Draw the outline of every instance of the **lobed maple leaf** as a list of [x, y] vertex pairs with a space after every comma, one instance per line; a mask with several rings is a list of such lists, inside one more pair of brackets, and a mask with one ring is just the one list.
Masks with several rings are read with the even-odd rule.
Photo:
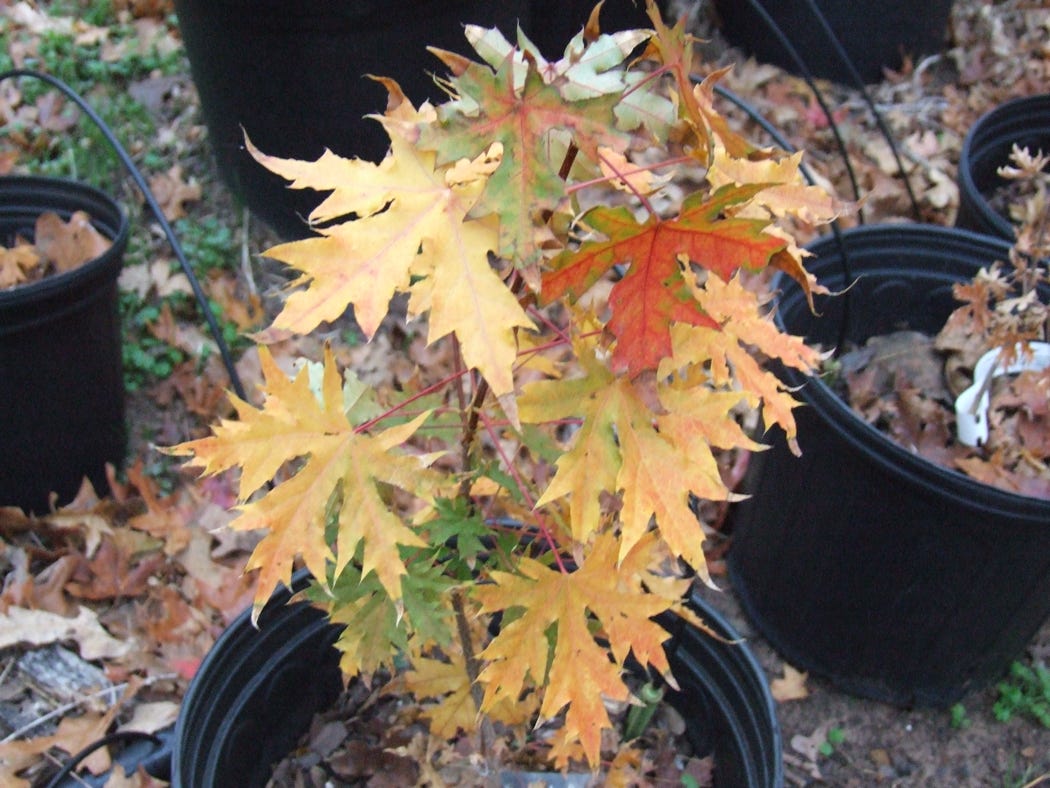
[[753, 183], [767, 184], [766, 188], [754, 196], [753, 205], [762, 207], [775, 217], [793, 216], [811, 224], [821, 224], [829, 222], [838, 217], [847, 207], [822, 187], [805, 184], [800, 171], [802, 151], [778, 160], [770, 159], [752, 160], [731, 156], [720, 142], [714, 148], [712, 164], [706, 175], [708, 182], [716, 188], [731, 184], [738, 185]]
[[519, 269], [537, 266], [548, 238], [539, 219], [545, 211], [554, 211], [566, 196], [566, 183], [560, 172], [564, 158], [551, 152], [567, 148], [558, 135], [568, 135], [591, 161], [597, 162], [599, 144], [621, 151], [627, 146], [627, 135], [617, 130], [615, 111], [619, 96], [612, 93], [566, 101], [557, 84], [547, 84], [533, 62], [527, 59], [524, 77], [517, 77], [514, 58], [508, 55], [495, 71], [488, 65], [470, 62], [449, 84], [459, 98], [439, 107], [439, 123], [421, 127], [420, 146], [437, 151], [439, 164], [476, 156], [493, 140], [503, 145], [503, 158], [489, 179], [470, 216], [479, 217], [489, 214], [499, 215], [499, 241], [496, 254], [514, 260]]
[[[628, 654], [668, 676], [670, 671], [662, 645], [669, 633], [651, 619], [672, 606], [667, 599], [641, 592], [655, 543], [650, 540], [639, 546], [638, 561], [618, 562], [619, 543], [615, 536], [607, 533], [598, 536], [582, 565], [570, 573], [524, 557], [518, 566], [519, 574], [493, 572], [493, 584], [478, 586], [474, 594], [484, 612], [521, 611], [520, 618], [505, 617], [503, 628], [480, 655], [487, 663], [479, 678], [485, 688], [483, 712], [504, 700], [514, 701], [524, 690], [527, 677], [538, 683], [548, 679], [539, 715], [548, 720], [565, 708], [565, 724], [558, 734], [566, 740], [579, 740], [591, 765], [599, 762], [602, 729], [610, 726], [605, 700], [627, 700], [630, 694], [620, 675]], [[555, 761], [558, 769], [567, 765], [556, 750]], [[598, 642], [595, 637], [608, 638], [608, 646]], [[553, 631], [551, 644], [542, 633]]]
[[748, 404], [760, 406], [765, 427], [777, 424], [784, 430], [794, 451], [797, 431], [792, 411], [799, 404], [773, 372], [765, 368], [756, 354], [776, 359], [785, 365], [808, 373], [820, 363], [821, 355], [800, 338], [780, 332], [770, 316], [762, 313], [759, 296], [743, 286], [736, 276], [726, 282], [717, 277], [709, 277], [703, 286], [693, 290], [697, 301], [716, 322], [717, 331], [705, 326], [676, 326], [672, 328], [673, 356], [661, 369], [667, 373], [676, 366], [691, 364], [708, 369], [711, 380], [717, 387], [730, 387], [747, 392]]
[[[657, 136], [664, 137], [675, 116], [674, 104], [665, 96], [650, 88], [652, 83], [646, 79], [646, 74], [621, 68], [625, 60], [653, 35], [650, 30], [624, 30], [608, 34], [597, 32], [590, 23], [568, 42], [560, 59], [550, 62], [519, 28], [516, 50], [497, 28], [488, 30], [469, 24], [465, 29], [468, 40], [485, 63], [497, 70], [508, 57], [512, 58], [515, 84], [519, 89], [523, 85], [529, 62], [533, 62], [545, 83], [554, 85], [568, 101], [614, 94], [621, 96], [614, 110], [620, 130], [628, 131], [644, 127]], [[449, 65], [457, 61], [451, 53], [441, 52], [440, 56]]]
[[[724, 426], [729, 410], [741, 401], [743, 395], [730, 393], [721, 398], [695, 397], [695, 403], [682, 396], [671, 401], [685, 410], [661, 422], [644, 387], [624, 377], [616, 377], [591, 354], [580, 354], [583, 377], [535, 382], [526, 386], [519, 398], [519, 416], [527, 422], [576, 417], [582, 420], [571, 447], [557, 460], [557, 472], [536, 504], [540, 506], [568, 495], [572, 537], [583, 544], [603, 529], [601, 494], [621, 494], [620, 527], [620, 558], [625, 557], [650, 531], [654, 518], [661, 537], [675, 556], [682, 558], [704, 576], [706, 563], [702, 547], [704, 534], [689, 504], [689, 491], [712, 500], [723, 500], [730, 496], [721, 480], [710, 446], [704, 446], [704, 438], [715, 437], [715, 445], [754, 446], [737, 426]], [[701, 426], [704, 419], [716, 416], [723, 421]]]
[[714, 86], [729, 71], [729, 67], [715, 71], [696, 85], [692, 80], [694, 38], [687, 31], [684, 18], [671, 27], [667, 27], [657, 7], [653, 6], [648, 9], [654, 32], [649, 45], [667, 71], [671, 73], [676, 83], [679, 100], [679, 116], [691, 133], [692, 155], [703, 166], [709, 166], [716, 142], [720, 143], [735, 157], [746, 159], [767, 157], [773, 152], [768, 149], [761, 150], [731, 129], [727, 121], [714, 107]]
[[699, 193], [686, 200], [677, 218], [666, 220], [650, 217], [640, 224], [627, 207], [598, 207], [589, 212], [583, 220], [608, 240], [584, 242], [578, 250], [566, 250], [552, 262], [551, 270], [543, 276], [542, 299], [550, 303], [566, 295], [575, 301], [616, 265], [627, 265], [626, 274], [613, 287], [608, 301], [612, 312], [607, 327], [616, 340], [612, 356], [612, 370], [635, 376], [658, 367], [661, 360], [671, 356], [670, 328], [673, 322], [715, 328], [719, 326], [694, 298], [690, 284], [694, 276], [686, 260], [727, 279], [740, 269], [758, 270], [766, 266], [773, 255], [785, 249], [785, 241], [765, 232], [767, 221], [726, 216], [727, 211], [754, 198], [765, 186], [760, 184], [743, 187], [725, 186], [706, 199]]
[[417, 311], [430, 310], [429, 343], [453, 332], [459, 340], [465, 361], [479, 370], [499, 397], [513, 391], [511, 368], [516, 357], [515, 328], [533, 326], [518, 303], [489, 263], [489, 254], [497, 248], [497, 223], [492, 219], [467, 219], [498, 156], [486, 142], [475, 160], [438, 168], [434, 152], [421, 150], [400, 135], [405, 125], [425, 121], [425, 116], [401, 105], [382, 118], [391, 139], [391, 154], [378, 165], [358, 159], [346, 160], [328, 151], [314, 163], [266, 156], [248, 143], [249, 151], [268, 169], [291, 180], [291, 187], [331, 190], [331, 194], [311, 214], [311, 222], [343, 221], [316, 228], [321, 235], [272, 247], [265, 255], [296, 268], [301, 276], [291, 284], [307, 288], [292, 292], [272, 327], [306, 334], [324, 321], [336, 320], [351, 304], [362, 331], [370, 340], [388, 311], [390, 300], [397, 292], [413, 292]]
[[[315, 395], [305, 368], [292, 380], [282, 372], [264, 346], [260, 348], [265, 400], [259, 409], [233, 396], [238, 421], [220, 421], [209, 437], [183, 443], [168, 450], [171, 454], [191, 457], [188, 466], [202, 468], [206, 476], [234, 468], [241, 468], [239, 499], [245, 503], [229, 527], [239, 530], [262, 530], [266, 532], [249, 559], [246, 570], [261, 569], [255, 596], [256, 616], [277, 583], [289, 584], [295, 558], [299, 555], [316, 579], [328, 576], [327, 563], [332, 560], [337, 577], [362, 543], [362, 575], [374, 570], [387, 594], [394, 600], [402, 598], [401, 579], [407, 572], [398, 551], [399, 545], [424, 546], [423, 540], [387, 505], [382, 488], [386, 484], [417, 494], [433, 487], [434, 479], [426, 473], [421, 459], [391, 451], [409, 439], [429, 414], [373, 435], [358, 431], [343, 411], [342, 381], [330, 349], [326, 349], [322, 386]], [[288, 462], [302, 461], [294, 474], [257, 499], [248, 500]], [[326, 522], [329, 503], [338, 494], [336, 552], [326, 542]]]

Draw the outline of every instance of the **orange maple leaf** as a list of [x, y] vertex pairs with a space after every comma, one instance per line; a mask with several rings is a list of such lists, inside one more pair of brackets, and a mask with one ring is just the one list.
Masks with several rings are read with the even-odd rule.
[[750, 200], [765, 187], [754, 185], [745, 187], [726, 186], [707, 199], [700, 193], [686, 200], [678, 217], [667, 221], [652, 217], [640, 224], [626, 207], [592, 209], [585, 217], [585, 223], [608, 239], [583, 243], [579, 250], [568, 250], [557, 257], [542, 282], [542, 299], [548, 303], [566, 295], [575, 301], [617, 264], [628, 266], [625, 276], [613, 286], [609, 299], [612, 314], [607, 327], [616, 340], [612, 358], [612, 370], [633, 376], [657, 368], [661, 360], [671, 355], [670, 325], [675, 322], [715, 328], [719, 326], [693, 298], [689, 282], [695, 279], [690, 262], [727, 279], [740, 269], [757, 270], [767, 266], [772, 256], [785, 248], [786, 241], [764, 232], [768, 222], [725, 215], [734, 207]]

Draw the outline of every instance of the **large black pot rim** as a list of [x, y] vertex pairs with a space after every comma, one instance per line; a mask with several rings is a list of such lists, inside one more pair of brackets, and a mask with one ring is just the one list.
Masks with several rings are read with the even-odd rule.
[[[131, 225], [125, 211], [108, 195], [95, 187], [68, 179], [39, 176], [4, 176], [0, 181], [0, 222], [24, 222], [26, 232], [31, 232], [36, 216], [47, 211], [58, 211], [65, 221], [75, 210], [87, 210], [91, 215], [93, 225], [112, 242], [106, 253], [70, 271], [44, 278], [32, 283], [0, 290], [0, 318], [9, 310], [35, 308], [42, 302], [76, 290], [89, 290], [102, 281], [115, 278], [119, 273]], [[0, 319], [0, 336], [13, 327], [9, 319]], [[56, 313], [50, 312], [47, 319], [53, 319]]]
[[[802, 457], [792, 456], [779, 429], [769, 435], [770, 449], [754, 456], [742, 489], [751, 496], [730, 508], [733, 543], [728, 555], [729, 577], [746, 612], [769, 643], [792, 665], [828, 679], [845, 692], [903, 706], [946, 706], [1001, 676], [1050, 613], [1050, 501], [1012, 494], [923, 460], [865, 423], [823, 382], [785, 374], [786, 384], [804, 383], [798, 394], [803, 404], [796, 412]], [[827, 346], [844, 339], [855, 342], [904, 328], [935, 335], [956, 304], [951, 288], [1006, 253], [1004, 240], [955, 229], [918, 225], [885, 225], [857, 228], [841, 235], [852, 273], [845, 273], [837, 241], [829, 236], [810, 245], [809, 271], [839, 296], [818, 297], [819, 317], [810, 311], [799, 287], [781, 277], [777, 319], [786, 330]]]
[[[310, 674], [318, 685], [338, 678], [337, 652], [331, 646], [341, 630], [304, 603], [288, 603], [293, 593], [307, 586], [310, 577], [301, 571], [294, 579], [292, 589], [280, 588], [261, 614], [259, 632], [251, 626], [248, 610], [235, 620], [220, 637], [202, 663], [185, 696], [175, 730], [172, 757], [172, 784], [181, 788], [226, 788], [217, 781], [219, 752], [200, 752], [235, 732], [237, 724], [226, 718], [231, 709], [252, 706], [251, 696], [267, 691], [268, 677], [242, 674], [263, 664], [271, 669], [278, 660], [292, 658], [304, 637], [324, 647], [324, 664]], [[683, 692], [670, 695], [683, 717], [713, 716], [725, 723], [724, 729], [708, 731], [701, 743], [714, 747], [717, 768], [724, 770], [715, 784], [728, 787], [779, 788], [784, 784], [781, 737], [773, 700], [763, 673], [752, 653], [723, 615], [694, 593], [688, 603], [722, 640], [695, 629], [678, 617], [662, 623], [672, 632], [667, 654]], [[315, 696], [297, 706], [288, 745], [289, 749], [313, 713], [324, 708]], [[199, 779], [201, 758], [206, 761], [203, 781]]]
[[1016, 98], [1002, 104], [980, 117], [967, 133], [962, 146], [958, 171], [960, 194], [959, 226], [999, 236], [1011, 240], [1015, 238], [1015, 228], [1009, 220], [993, 209], [984, 192], [997, 182], [1001, 182], [996, 173], [997, 167], [1009, 164], [1008, 157], [1013, 143], [1017, 141], [1023, 147], [1042, 147], [1044, 153], [1050, 154], [1050, 93]]
[[[792, 370], [784, 370], [786, 384], [798, 389], [798, 398], [809, 404], [817, 403], [837, 417], [829, 420], [828, 427], [884, 468], [901, 469], [916, 484], [931, 492], [947, 490], [954, 494], [965, 495], [978, 482], [963, 473], [932, 462], [905, 448], [874, 426], [859, 418], [849, 405], [818, 377], [810, 377]], [[861, 226], [844, 231], [841, 236], [847, 248], [859, 246], [888, 253], [903, 252], [914, 255], [919, 248], [926, 257], [971, 253], [976, 249], [993, 259], [1006, 260], [1010, 246], [1005, 240], [963, 229], [919, 224]], [[983, 501], [975, 504], [989, 511], [1008, 510], [1019, 519], [1035, 522], [1046, 521], [1047, 502], [982, 484], [987, 493], [988, 507]], [[819, 281], [833, 291], [842, 291], [847, 282], [843, 271], [830, 278], [824, 271]], [[834, 236], [824, 236], [808, 248], [818, 256], [825, 251], [838, 251]], [[868, 268], [866, 274], [870, 276], [885, 272], [891, 269]], [[849, 299], [849, 292], [833, 297]], [[805, 437], [800, 436], [803, 452]], [[958, 281], [952, 277], [946, 277], [946, 281]], [[779, 325], [784, 328], [783, 321], [778, 317]], [[821, 301], [818, 295], [817, 310]]]

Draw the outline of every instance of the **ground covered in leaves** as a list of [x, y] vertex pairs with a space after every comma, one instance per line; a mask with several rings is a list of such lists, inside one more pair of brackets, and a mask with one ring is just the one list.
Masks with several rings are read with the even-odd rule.
[[[182, 475], [157, 448], [203, 435], [209, 421], [228, 412], [224, 391], [230, 383], [182, 273], [131, 185], [105, 153], [104, 144], [68, 102], [28, 81], [0, 83], [0, 174], [38, 172], [79, 177], [114, 191], [133, 216], [133, 234], [121, 281], [132, 448], [125, 468], [115, 471], [108, 490], [84, 491], [47, 514], [0, 508], [0, 785], [42, 784], [71, 754], [115, 729], [156, 732], [170, 725], [190, 679], [215, 638], [252, 597], [239, 568], [252, 544], [224, 528], [234, 496], [228, 479], [197, 481]], [[234, 339], [239, 332], [259, 327], [280, 299], [284, 275], [257, 254], [277, 239], [241, 209], [217, 179], [170, 4], [161, 0], [0, 2], [3, 67], [41, 68], [70, 82], [108, 118], [144, 173], [176, 228], [238, 358], [238, 372], [249, 387], [259, 378], [257, 359]], [[1050, 84], [1050, 10], [1036, 0], [957, 0], [946, 50], [886, 76], [870, 93], [900, 147], [916, 205], [910, 200], [890, 151], [858, 90], [821, 82], [853, 167], [866, 222], [921, 220], [951, 226], [959, 202], [955, 176], [963, 136], [979, 115], [1009, 98], [1045, 92]], [[788, 785], [1027, 786], [1050, 777], [1050, 734], [1019, 701], [1006, 723], [995, 720], [992, 708], [1003, 699], [996, 687], [975, 693], [952, 711], [899, 709], [843, 696], [819, 680], [798, 675], [769, 649], [739, 614], [730, 591], [707, 595], [747, 634], [774, 686], [784, 738]], [[845, 199], [855, 196], [827, 116], [802, 80], [774, 67], [743, 60], [721, 40], [701, 7], [693, 23], [707, 38], [698, 74], [737, 61], [725, 84], [756, 107], [794, 146], [806, 149], [806, 162]], [[382, 335], [364, 347], [350, 323], [331, 328], [340, 363], [353, 364], [362, 380], [379, 382], [414, 375], [411, 361], [390, 365], [383, 343], [406, 342], [415, 356], [430, 352], [419, 337]], [[725, 509], [702, 508], [711, 526], [711, 558], [716, 577], [730, 539], [719, 531]], [[1050, 629], [1044, 627], [1025, 655], [1024, 665], [1045, 665], [1050, 658]], [[278, 359], [320, 354], [317, 338], [275, 346]], [[117, 766], [109, 786], [159, 784], [142, 774], [126, 776]], [[99, 773], [111, 766], [103, 749], [87, 765]], [[742, 113], [726, 108], [738, 124], [752, 124]]]

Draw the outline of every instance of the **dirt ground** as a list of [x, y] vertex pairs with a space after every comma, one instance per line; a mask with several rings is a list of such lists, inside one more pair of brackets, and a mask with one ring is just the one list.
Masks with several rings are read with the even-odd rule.
[[[847, 788], [877, 785], [914, 788], [948, 786], [971, 788], [1050, 785], [1050, 732], [1029, 719], [1014, 718], [1005, 723], [996, 721], [991, 713], [997, 694], [993, 686], [970, 694], [961, 701], [966, 711], [966, 727], [954, 727], [948, 709], [902, 708], [846, 695], [823, 680], [810, 676], [805, 681], [808, 697], [777, 703], [777, 716], [783, 737], [786, 786], [826, 785]], [[783, 675], [785, 664], [743, 614], [727, 582], [722, 592], [704, 591], [704, 598], [721, 611], [746, 639], [770, 681]], [[1050, 622], [1046, 623], [1030, 644], [1029, 653], [1044, 661], [1050, 653]], [[840, 730], [843, 738], [828, 756], [817, 751], [831, 729]]]

